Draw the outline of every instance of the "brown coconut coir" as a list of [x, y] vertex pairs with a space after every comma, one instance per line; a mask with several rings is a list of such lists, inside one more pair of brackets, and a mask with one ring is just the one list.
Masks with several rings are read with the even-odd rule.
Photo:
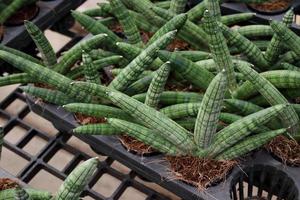
[[278, 136], [271, 141], [271, 142], [266, 145], [266, 149], [282, 160], [283, 163], [288, 164], [294, 166], [300, 166], [300, 143], [295, 140], [288, 138], [284, 136]]
[[237, 166], [237, 161], [232, 160], [226, 161], [221, 161], [203, 158], [194, 157], [190, 156], [183, 156], [177, 157], [171, 156], [167, 156], [166, 159], [170, 164], [172, 172], [175, 176], [176, 179], [181, 180], [187, 183], [199, 188], [201, 191], [208, 187], [217, 184], [227, 178], [226, 177], [231, 171], [236, 164]]

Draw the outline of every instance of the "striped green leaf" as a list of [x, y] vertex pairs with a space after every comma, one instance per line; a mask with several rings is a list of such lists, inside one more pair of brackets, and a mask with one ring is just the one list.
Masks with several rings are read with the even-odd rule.
[[113, 118], [109, 118], [108, 121], [113, 127], [140, 141], [160, 151], [160, 152], [172, 155], [179, 155], [182, 153], [176, 146], [154, 131], [150, 129], [140, 125], [126, 121], [118, 119]]
[[280, 130], [276, 130], [267, 132], [259, 133], [259, 134], [247, 137], [245, 139], [231, 147], [230, 147], [216, 157], [216, 159], [223, 160], [229, 160], [237, 158], [250, 152], [251, 151], [261, 147], [270, 141], [275, 137], [282, 134], [286, 133], [287, 129], [278, 129]]
[[245, 37], [235, 30], [233, 30], [224, 25], [220, 23], [219, 22], [219, 27], [220, 27], [229, 45], [235, 47], [243, 53], [255, 66], [260, 68], [261, 69], [266, 69], [270, 67], [268, 63], [260, 49], [253, 43]]
[[130, 85], [125, 89], [124, 93], [130, 96], [138, 94], [144, 92], [146, 92], [149, 87], [149, 86], [151, 83], [153, 78], [156, 73], [154, 72], [150, 74], [141, 78]]
[[[209, 40], [209, 44], [210, 50], [212, 54], [213, 59], [217, 65], [218, 66], [218, 70], [219, 72], [223, 70], [224, 69], [226, 74], [228, 83], [228, 87], [230, 91], [234, 91], [237, 86], [236, 79], [234, 71], [234, 65], [225, 39], [222, 33], [219, 28], [216, 20], [217, 20], [216, 16], [213, 16], [212, 12], [211, 12], [207, 10], [204, 13], [204, 22], [205, 30], [208, 36]], [[219, 5], [218, 0], [209, 0], [207, 3], [211, 1], [216, 1], [219, 7]]]
[[200, 88], [206, 89], [211, 81], [213, 79], [214, 75], [205, 69], [196, 65], [196, 64], [189, 60], [175, 53], [173, 53], [166, 51], [159, 51], [158, 57], [159, 56], [164, 62], [170, 61], [171, 63], [172, 68], [178, 72], [181, 75], [188, 81], [192, 83], [194, 85]]
[[67, 104], [63, 106], [63, 108], [71, 112], [76, 113], [80, 113], [86, 115], [95, 117], [100, 118], [106, 117], [107, 118], [115, 118], [126, 119], [126, 120], [130, 119], [130, 115], [129, 117], [128, 114], [122, 110], [118, 108], [104, 105], [98, 104], [75, 103], [74, 103], [70, 103], [72, 104]]
[[156, 108], [157, 109], [158, 107], [161, 94], [164, 90], [165, 85], [169, 76], [171, 68], [170, 66], [170, 62], [167, 62], [164, 64], [156, 71], [154, 76], [148, 89], [145, 101], [145, 104], [150, 107]]
[[230, 147], [249, 135], [260, 126], [263, 125], [275, 117], [285, 109], [286, 109], [290, 106], [281, 104], [260, 111], [253, 114], [247, 116], [241, 119], [236, 121], [225, 128], [218, 132], [214, 138], [213, 143], [210, 148], [209, 153], [209, 157], [214, 157], [226, 149]]
[[74, 102], [76, 101], [71, 99], [73, 98], [70, 98], [65, 94], [59, 91], [50, 89], [42, 88], [31, 86], [21, 86], [20, 89], [21, 89], [26, 93], [35, 97], [40, 98], [49, 103], [51, 103], [57, 105], [63, 105]]
[[[276, 34], [275, 34], [272, 39], [264, 55], [267, 60], [271, 63], [275, 63], [275, 62], [278, 58], [282, 51], [282, 49], [284, 45], [281, 40], [279, 36]], [[291, 9], [284, 15], [283, 19], [283, 23], [288, 27], [291, 25], [294, 19], [294, 13], [292, 9]]]
[[262, 37], [272, 37], [274, 35], [274, 31], [273, 30], [270, 26], [266, 25], [255, 24], [257, 25], [252, 25], [242, 26], [236, 29], [239, 33], [245, 37], [249, 38]]
[[83, 50], [87, 52], [100, 46], [104, 41], [107, 37], [107, 35], [105, 34], [98, 34], [100, 35], [96, 35], [88, 39], [82, 41], [78, 43], [62, 55], [58, 64], [54, 66], [54, 70], [62, 74], [63, 74], [67, 73], [70, 69], [77, 61], [81, 59]]
[[224, 72], [220, 72], [211, 82], [205, 93], [199, 109], [196, 121], [194, 133], [194, 138], [195, 142], [199, 147], [203, 149], [207, 149], [210, 145], [211, 141], [215, 134], [217, 129], [217, 125], [223, 102], [224, 97], [227, 89], [227, 83], [226, 76]]
[[15, 74], [8, 75], [6, 76], [0, 77], [0, 86], [3, 86], [15, 84], [20, 84], [35, 83], [38, 81], [32, 78], [26, 73], [17, 73]]
[[[52, 199], [52, 195], [48, 192], [32, 189], [28, 188], [24, 189], [18, 188], [14, 188], [16, 189], [8, 189], [0, 191], [0, 199], [3, 200], [50, 200]], [[25, 192], [27, 193], [24, 193]]]
[[135, 23], [134, 17], [132, 16], [125, 6], [121, 1], [122, 0], [110, 0], [110, 4], [112, 7], [112, 11], [114, 15], [115, 15], [122, 27], [124, 31], [124, 33], [127, 38], [129, 43], [135, 45], [139, 46], [143, 46], [143, 45], [139, 31]]
[[33, 23], [29, 21], [25, 21], [25, 26], [27, 31], [31, 37], [38, 49], [41, 54], [42, 58], [43, 61], [45, 65], [51, 68], [53, 66], [57, 63], [57, 60], [55, 52], [50, 43], [41, 30]]
[[272, 28], [277, 35], [285, 45], [287, 47], [295, 53], [299, 58], [300, 54], [300, 49], [299, 47], [300, 43], [300, 39], [298, 35], [296, 34], [291, 30], [283, 23], [282, 22], [272, 21], [270, 25], [271, 25]]
[[[272, 71], [268, 71], [261, 73], [260, 72], [260, 76], [269, 81], [275, 87], [279, 89], [285, 89], [300, 88], [300, 72], [288, 70], [276, 70]], [[247, 81], [241, 85], [235, 92], [234, 96], [237, 98], [242, 99], [247, 99], [250, 97], [255, 95], [258, 91], [255, 86], [251, 81]], [[246, 66], [245, 64], [241, 64], [240, 68]]]
[[89, 180], [93, 175], [95, 172], [97, 168], [98, 162], [98, 158], [92, 158], [84, 162], [75, 168], [66, 179], [60, 187], [56, 195], [55, 200], [77, 199], [79, 198], [82, 191], [83, 191], [87, 184]]
[[117, 90], [122, 91], [137, 79], [137, 78], [154, 60], [158, 50], [161, 49], [165, 48], [173, 39], [175, 37], [176, 31], [171, 31], [160, 38], [147, 48], [129, 64], [125, 67], [123, 71], [110, 83], [109, 87], [113, 88]]
[[163, 36], [165, 34], [171, 31], [176, 30], [180, 31], [180, 30], [185, 23], [187, 19], [187, 15], [185, 14], [180, 14], [175, 16], [171, 19], [163, 26], [157, 31], [155, 33], [150, 39], [147, 43], [147, 46], [151, 45], [154, 42], [159, 38]]
[[[102, 69], [111, 65], [115, 65], [123, 61], [123, 56], [115, 55], [96, 60], [94, 60], [92, 65], [93, 69], [93, 70], [97, 71]], [[66, 74], [67, 77], [74, 80], [78, 78], [83, 75], [84, 71], [84, 67], [85, 69], [86, 65], [80, 65], [82, 66], [78, 66]]]
[[212, 17], [216, 20], [219, 21], [221, 20], [221, 12], [219, 0], [204, 0], [206, 5], [207, 10], [210, 12], [211, 12]]
[[85, 79], [88, 83], [89, 82], [97, 84], [101, 84], [101, 82], [99, 74], [97, 70], [94, 65], [92, 58], [87, 53], [83, 52], [82, 55], [82, 65], [84, 65], [83, 72], [84, 70]]
[[[163, 91], [160, 97], [160, 103], [164, 105], [171, 105], [183, 103], [195, 102], [199, 102], [202, 100], [203, 96], [204, 95], [194, 92], [189, 92], [171, 91], [165, 91], [164, 93]], [[133, 98], [141, 102], [144, 102], [146, 97], [146, 93], [141, 93], [143, 94], [134, 95]]]
[[[247, 65], [241, 65], [237, 66], [240, 72], [244, 74], [247, 79], [252, 83], [254, 87], [271, 105], [284, 104], [288, 103], [288, 100], [276, 89], [274, 85], [272, 85], [269, 81], [254, 70], [249, 66]], [[293, 108], [289, 106], [284, 110], [280, 113], [280, 120], [281, 118], [283, 124], [287, 127], [291, 127], [290, 132], [294, 135], [298, 134], [299, 128], [299, 118], [297, 114]]]
[[[190, 44], [192, 46], [199, 49], [200, 48], [207, 45], [207, 35], [203, 29], [192, 22], [188, 20], [186, 20], [186, 22], [182, 28], [180, 30], [178, 34], [178, 37]], [[153, 6], [151, 9], [152, 10], [159, 16], [165, 19], [166, 19], [166, 22], [165, 23], [170, 20], [175, 16], [175, 14], [161, 8]]]
[[186, 0], [171, 0], [169, 11], [173, 13], [177, 14], [185, 12], [186, 5], [188, 1]]
[[0, 58], [4, 60], [20, 70], [25, 72], [35, 79], [39, 82], [42, 82], [54, 87], [60, 91], [63, 92], [71, 98], [73, 98], [79, 101], [86, 102], [91, 102], [90, 95], [86, 93], [79, 88], [73, 87], [69, 84], [73, 81], [72, 80], [67, 78], [64, 76], [50, 69], [44, 67], [40, 65], [24, 59], [8, 52], [2, 51], [0, 51]]
[[124, 94], [117, 92], [109, 92], [109, 98], [114, 104], [118, 106], [140, 122], [145, 126], [155, 131], [163, 137], [170, 141], [180, 149], [185, 152], [191, 152], [195, 147], [191, 138], [190, 139], [191, 133], [186, 130], [175, 122], [163, 114], [148, 106]]
[[105, 123], [101, 123], [99, 124], [92, 124], [76, 127], [73, 131], [74, 134], [85, 135], [105, 135], [109, 136], [122, 134], [120, 133], [122, 132], [118, 129], [114, 128], [111, 124]]
[[238, 14], [233, 14], [229, 15], [221, 16], [221, 22], [227, 26], [230, 26], [235, 25], [241, 22], [245, 22], [250, 20], [257, 14], [255, 13], [236, 13]]

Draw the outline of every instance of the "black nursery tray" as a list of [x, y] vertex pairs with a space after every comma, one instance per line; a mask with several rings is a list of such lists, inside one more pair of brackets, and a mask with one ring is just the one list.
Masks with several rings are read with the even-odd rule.
[[[225, 14], [229, 14], [247, 12], [256, 12], [251, 9], [244, 3], [224, 3], [220, 6], [222, 7], [222, 12]], [[256, 15], [252, 20], [251, 18], [250, 22], [262, 24], [269, 24], [270, 19], [271, 20], [274, 20], [281, 21], [283, 17], [284, 13], [283, 11], [283, 13], [275, 14], [270, 15], [272, 14], [267, 15], [267, 14], [256, 13]], [[292, 4], [292, 8], [293, 7], [296, 14], [300, 14], [300, 1], [298, 0], [294, 0]], [[300, 34], [300, 27], [295, 24], [294, 25], [293, 23], [292, 28], [297, 34]]]
[[[9, 177], [7, 178], [15, 179], [25, 187], [29, 187], [34, 184], [36, 189], [46, 189], [37, 184], [49, 181], [52, 187], [58, 187], [70, 172], [80, 163], [88, 159], [92, 156], [94, 157], [94, 153], [81, 151], [84, 149], [89, 151], [88, 145], [83, 142], [80, 149], [73, 143], [75, 138], [69, 134], [59, 132], [53, 128], [51, 130], [44, 128], [46, 121], [41, 119], [33, 114], [26, 103], [26, 97], [19, 88], [0, 101], [0, 124], [4, 130], [4, 141], [1, 162], [1, 166], [10, 172], [0, 169], [0, 178]], [[136, 199], [144, 197], [145, 200], [171, 200], [166, 196], [166, 192], [162, 191], [158, 192], [137, 178], [137, 173], [133, 170], [121, 166], [113, 157], [99, 156], [99, 163], [98, 168], [81, 196], [89, 199], [100, 200], [114, 200], [121, 199], [129, 194]], [[16, 159], [17, 166], [11, 167], [18, 169], [10, 170], [11, 159]], [[37, 124], [31, 120], [28, 121], [33, 115], [38, 122]], [[108, 186], [104, 181], [112, 181], [116, 183]], [[51, 191], [55, 192], [57, 188], [51, 188], [47, 187], [46, 191]], [[54, 159], [60, 159], [58, 164], [50, 161]], [[39, 127], [38, 123], [43, 124]], [[38, 180], [38, 183], [32, 183]], [[22, 131], [17, 132], [20, 128]], [[44, 141], [41, 143], [36, 141]]]
[[[36, 17], [32, 20], [40, 29], [44, 30], [54, 24], [58, 21], [65, 17], [69, 14], [71, 10], [76, 8], [84, 2], [85, 0], [41, 0], [37, 2], [37, 6], [39, 7], [39, 11]], [[31, 43], [30, 38], [25, 29], [24, 25], [20, 25], [18, 26], [5, 26], [4, 29], [5, 33], [1, 42], [1, 44], [17, 49], [21, 49], [25, 47]]]
[[[132, 169], [145, 178], [160, 185], [170, 191], [184, 199], [225, 200], [235, 199], [233, 200], [243, 199], [249, 196], [262, 195], [266, 193], [271, 197], [275, 195], [278, 199], [297, 200], [300, 198], [299, 194], [300, 190], [300, 168], [294, 168], [286, 166], [271, 157], [268, 153], [261, 151], [248, 158], [237, 167], [233, 171], [227, 178], [226, 181], [216, 186], [208, 188], [205, 192], [201, 192], [196, 188], [180, 181], [174, 179], [168, 165], [164, 160], [163, 155], [159, 155], [146, 157], [135, 155], [129, 152], [122, 146], [117, 138], [104, 136], [82, 136], [78, 135], [77, 137], [92, 146], [95, 152], [109, 156], [117, 160]], [[33, 97], [27, 96], [27, 102], [31, 110], [42, 116], [53, 123], [54, 126], [59, 130], [66, 133], [71, 133], [73, 128], [79, 126], [74, 118], [73, 114], [66, 111], [61, 107], [49, 104], [37, 103]], [[256, 179], [247, 179], [248, 175], [245, 176], [244, 172], [245, 170]], [[290, 187], [281, 188], [282, 180]], [[257, 194], [254, 194], [255, 187], [259, 189]], [[275, 176], [273, 176], [279, 174], [281, 175]]]

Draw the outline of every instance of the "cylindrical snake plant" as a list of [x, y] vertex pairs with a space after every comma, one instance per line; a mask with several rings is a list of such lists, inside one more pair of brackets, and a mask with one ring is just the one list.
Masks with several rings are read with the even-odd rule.
[[67, 177], [55, 195], [50, 194], [49, 192], [32, 189], [24, 189], [20, 187], [20, 186], [14, 189], [9, 189], [0, 191], [0, 199], [5, 199], [40, 200], [64, 200], [79, 199], [81, 194], [92, 177], [97, 170], [98, 162], [98, 158], [92, 158], [77, 166]]

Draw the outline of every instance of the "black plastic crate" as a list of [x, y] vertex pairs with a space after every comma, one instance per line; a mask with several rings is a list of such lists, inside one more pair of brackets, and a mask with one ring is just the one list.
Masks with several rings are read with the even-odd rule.
[[[92, 146], [97, 153], [109, 156], [117, 160], [135, 171], [140, 175], [151, 181], [155, 182], [168, 190], [173, 192], [177, 195], [184, 199], [198, 199], [211, 200], [215, 199], [230, 200], [232, 193], [232, 184], [234, 184], [237, 173], [241, 178], [241, 173], [243, 173], [243, 169], [255, 165], [262, 164], [284, 171], [293, 182], [295, 188], [294, 195], [295, 198], [291, 200], [296, 200], [300, 198], [299, 194], [300, 190], [300, 168], [294, 168], [286, 166], [276, 160], [263, 150], [249, 157], [237, 167], [235, 167], [231, 175], [227, 177], [226, 181], [216, 186], [208, 188], [205, 192], [201, 192], [196, 188], [175, 179], [171, 176], [170, 169], [167, 162], [164, 161], [163, 155], [159, 155], [144, 157], [130, 153], [124, 148], [116, 137], [100, 136], [83, 136], [77, 135], [78, 138]], [[61, 131], [67, 133], [71, 133], [72, 129], [78, 125], [72, 113], [67, 112], [61, 107], [49, 104], [44, 104], [42, 105], [36, 102], [32, 97], [28, 97], [27, 101], [32, 111], [37, 113], [53, 123], [54, 126]], [[255, 187], [262, 187], [264, 191], [266, 183]]]
[[[90, 158], [91, 156], [86, 153], [79, 150], [73, 145], [69, 144], [69, 139], [70, 141], [73, 135], [58, 132], [54, 135], [50, 135], [50, 134], [37, 129], [26, 122], [25, 118], [31, 112], [26, 103], [25, 95], [18, 89], [17, 89], [6, 97], [0, 104], [0, 118], [4, 118], [6, 121], [3, 126], [5, 136], [12, 133], [10, 131], [17, 126], [23, 127], [26, 132], [19, 140], [17, 143], [14, 144], [4, 139], [4, 148], [5, 148], [27, 161], [27, 163], [16, 175], [12, 175], [4, 170], [0, 170], [0, 177], [17, 178], [23, 183], [27, 184], [37, 176], [40, 171], [44, 171], [56, 178], [62, 180], [81, 162]], [[157, 192], [144, 184], [141, 180], [137, 179], [137, 173], [129, 168], [127, 173], [113, 166], [114, 161], [116, 160], [111, 157], [101, 156], [100, 162], [97, 171], [86, 189], [81, 196], [87, 196], [96, 200], [107, 200], [118, 199], [125, 193], [128, 188], [132, 188], [144, 195], [146, 200], [166, 200], [171, 199]], [[115, 189], [108, 197], [96, 191], [93, 187], [102, 177], [105, 173], [118, 180], [120, 184]], [[68, 152], [68, 154], [72, 155], [72, 159], [67, 162], [61, 170], [54, 166], [49, 162], [56, 154], [56, 153], [61, 150]], [[45, 141], [45, 145], [34, 155], [23, 148], [31, 142], [36, 135]], [[7, 109], [10, 105], [17, 101], [21, 102], [25, 105], [17, 110], [13, 110], [14, 114], [10, 113]], [[61, 162], [65, 161], [64, 158]]]
[[[71, 10], [76, 8], [86, 0], [55, 0], [47, 1], [39, 0], [37, 4], [39, 11], [36, 17], [32, 20], [40, 29], [44, 30], [55, 24], [55, 23], [69, 15], [70, 11]], [[31, 40], [25, 29], [24, 25], [17, 26], [5, 26], [5, 33], [1, 42], [1, 44], [17, 49], [21, 49], [25, 47], [31, 43]]]

